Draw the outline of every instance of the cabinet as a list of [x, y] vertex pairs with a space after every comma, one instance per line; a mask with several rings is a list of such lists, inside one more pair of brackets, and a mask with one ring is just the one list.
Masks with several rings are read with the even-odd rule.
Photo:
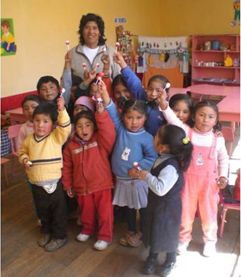
[[[225, 85], [240, 86], [240, 36], [233, 34], [229, 34], [225, 35], [192, 35], [192, 84], [197, 84], [206, 83], [218, 85]], [[224, 60], [229, 61], [231, 60], [232, 65], [226, 66]]]

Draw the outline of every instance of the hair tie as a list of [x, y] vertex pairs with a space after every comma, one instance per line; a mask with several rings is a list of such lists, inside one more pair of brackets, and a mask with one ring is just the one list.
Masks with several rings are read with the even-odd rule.
[[186, 145], [187, 144], [191, 141], [190, 140], [188, 137], [185, 137], [182, 139], [182, 143]]

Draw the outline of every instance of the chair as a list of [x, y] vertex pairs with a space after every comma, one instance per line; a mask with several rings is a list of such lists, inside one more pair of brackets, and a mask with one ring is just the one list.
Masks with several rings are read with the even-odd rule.
[[[235, 200], [233, 202], [231, 201], [227, 202], [225, 199], [225, 198], [221, 192], [220, 198], [221, 198], [220, 204], [221, 208], [220, 219], [221, 220], [218, 233], [219, 237], [222, 238], [223, 236], [224, 229], [224, 225], [227, 221], [226, 222], [226, 217], [228, 210], [235, 210], [240, 211], [240, 198], [239, 201]], [[235, 186], [233, 187], [238, 186], [236, 187], [240, 186], [240, 171], [239, 171], [235, 182]]]
[[17, 124], [15, 125], [10, 125], [8, 129], [8, 136], [10, 140], [11, 146], [12, 154], [17, 155], [17, 150], [16, 139], [20, 129], [21, 125], [22, 124]]

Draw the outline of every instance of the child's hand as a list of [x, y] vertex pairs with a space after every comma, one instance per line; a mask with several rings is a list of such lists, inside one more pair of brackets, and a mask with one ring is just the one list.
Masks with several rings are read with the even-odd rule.
[[26, 158], [23, 160], [23, 164], [25, 168], [25, 169], [29, 169], [31, 167], [32, 163], [28, 158]]
[[128, 171], [128, 175], [133, 178], [144, 180], [145, 180], [146, 174], [147, 176], [148, 171], [142, 170], [138, 170], [138, 169], [134, 167], [132, 168]]
[[113, 58], [116, 63], [119, 64], [122, 69], [126, 67], [127, 67], [127, 65], [121, 53], [119, 52], [115, 52], [114, 56]]
[[217, 179], [217, 184], [220, 189], [223, 189], [227, 186], [228, 180], [226, 177], [222, 176]]
[[74, 197], [74, 195], [71, 188], [66, 191], [66, 192], [69, 197], [72, 198]]
[[60, 97], [57, 98], [57, 103], [58, 111], [63, 111], [65, 109], [65, 105], [64, 107], [65, 103], [64, 98], [60, 96]]
[[109, 69], [110, 63], [110, 59], [109, 55], [104, 54], [103, 56], [102, 54], [101, 60], [104, 65], [104, 66], [108, 66]]
[[105, 84], [101, 79], [98, 83], [98, 91], [100, 95], [103, 100], [105, 105], [108, 105], [110, 102], [110, 98], [108, 93], [107, 88]]
[[166, 90], [162, 90], [159, 95], [158, 97], [159, 107], [160, 107], [162, 111], [163, 110], [167, 109], [168, 105], [168, 104], [167, 100], [166, 102], [167, 96]]
[[67, 52], [65, 56], [65, 69], [70, 69], [71, 67], [71, 56], [70, 52]]

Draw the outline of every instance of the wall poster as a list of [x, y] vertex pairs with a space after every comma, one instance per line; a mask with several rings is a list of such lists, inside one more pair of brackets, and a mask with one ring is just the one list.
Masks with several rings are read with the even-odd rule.
[[14, 33], [13, 20], [14, 19], [9, 18], [1, 18], [1, 56], [4, 56], [15, 55], [17, 46], [16, 48]]

